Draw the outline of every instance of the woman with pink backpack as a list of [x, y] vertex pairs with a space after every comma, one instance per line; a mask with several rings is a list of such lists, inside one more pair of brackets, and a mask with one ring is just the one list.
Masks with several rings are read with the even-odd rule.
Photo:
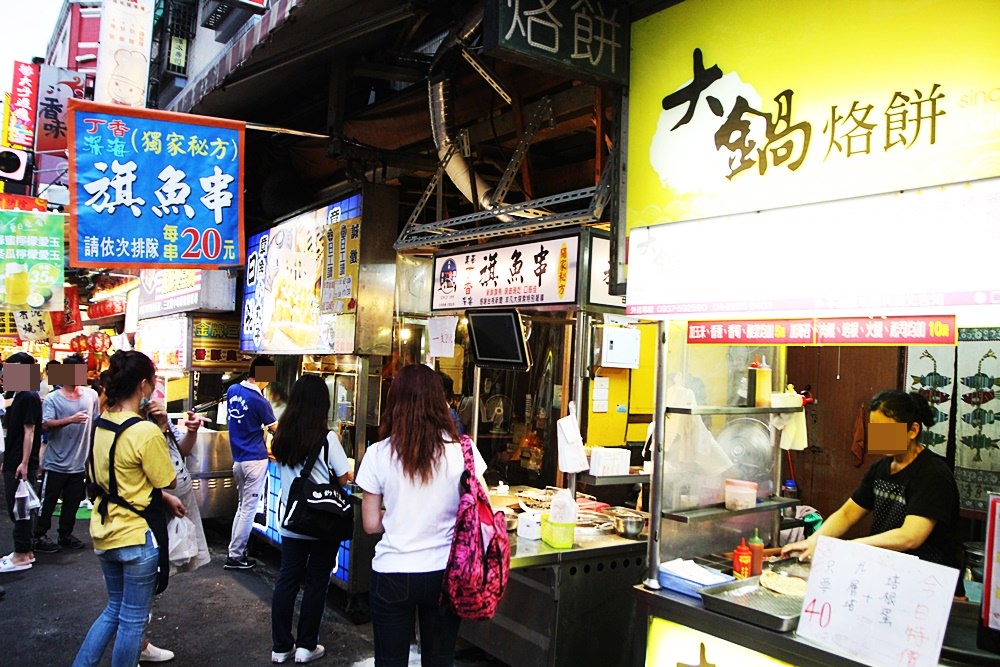
[[[465, 467], [463, 451], [438, 374], [424, 365], [410, 365], [403, 368], [391, 384], [380, 431], [384, 439], [367, 449], [355, 481], [365, 491], [362, 503], [362, 519], [365, 532], [382, 535], [373, 557], [370, 606], [372, 616], [376, 667], [407, 666], [415, 619], [419, 622], [422, 666], [452, 665], [460, 620], [442, 594], [442, 584], [452, 545], [460, 494], [460, 483]], [[486, 464], [476, 447], [472, 447], [475, 470], [481, 483]]]

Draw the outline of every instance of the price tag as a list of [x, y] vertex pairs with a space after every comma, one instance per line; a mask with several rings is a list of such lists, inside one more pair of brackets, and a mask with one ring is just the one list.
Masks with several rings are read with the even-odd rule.
[[921, 560], [913, 556], [853, 542], [821, 537], [818, 542], [797, 631], [799, 635], [870, 666], [919, 667], [937, 665], [958, 576], [957, 570]]

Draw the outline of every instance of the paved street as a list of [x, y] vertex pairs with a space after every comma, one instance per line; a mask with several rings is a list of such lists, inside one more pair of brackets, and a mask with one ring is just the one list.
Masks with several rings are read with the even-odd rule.
[[[251, 542], [251, 554], [260, 564], [249, 572], [230, 572], [222, 569], [230, 529], [229, 522], [205, 521], [213, 561], [195, 572], [172, 576], [169, 588], [155, 601], [149, 635], [155, 645], [175, 651], [177, 658], [168, 665], [224, 666], [270, 664], [270, 600], [279, 562], [279, 552], [254, 536]], [[8, 591], [0, 604], [0, 667], [69, 666], [91, 623], [105, 606], [105, 591], [85, 520], [80, 520], [75, 534], [87, 544], [86, 550], [36, 555], [36, 563], [30, 570], [0, 575], [0, 584]], [[320, 639], [328, 654], [315, 665], [362, 667], [373, 665], [371, 623], [353, 624], [345, 613], [347, 595], [331, 584]], [[0, 555], [12, 551], [11, 524], [4, 506], [0, 518]], [[500, 665], [465, 647], [460, 665]], [[411, 665], [420, 665], [415, 648], [411, 656]], [[110, 666], [110, 648], [102, 664]]]

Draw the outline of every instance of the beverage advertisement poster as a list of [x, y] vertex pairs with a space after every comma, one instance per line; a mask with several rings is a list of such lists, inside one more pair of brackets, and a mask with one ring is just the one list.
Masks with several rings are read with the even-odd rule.
[[64, 274], [63, 256], [64, 216], [60, 214], [29, 211], [0, 211], [0, 277], [2, 281], [0, 292], [0, 309], [19, 311], [31, 309], [41, 311], [62, 311], [64, 306], [63, 288]]
[[69, 119], [71, 221], [69, 266], [109, 268], [220, 268], [240, 266], [244, 263], [242, 162], [244, 149], [244, 124], [236, 121], [70, 100]]

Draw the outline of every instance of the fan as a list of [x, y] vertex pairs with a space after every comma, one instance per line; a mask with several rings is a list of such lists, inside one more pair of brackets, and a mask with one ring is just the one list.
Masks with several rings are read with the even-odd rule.
[[482, 423], [492, 423], [491, 433], [506, 433], [508, 429], [504, 426], [510, 424], [513, 416], [512, 411], [512, 402], [506, 395], [496, 394], [486, 400], [484, 411], [480, 418]]
[[770, 431], [765, 423], [754, 418], [742, 417], [733, 420], [718, 434], [717, 443], [733, 463], [732, 467], [725, 476], [758, 482], [758, 495], [771, 495], [773, 464]]

